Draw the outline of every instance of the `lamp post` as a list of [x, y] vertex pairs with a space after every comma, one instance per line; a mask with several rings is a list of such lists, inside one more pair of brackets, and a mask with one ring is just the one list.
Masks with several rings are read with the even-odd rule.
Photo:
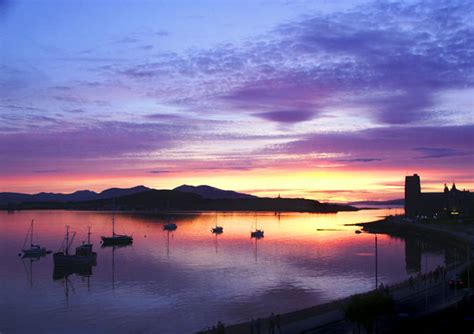
[[375, 234], [375, 289], [379, 288], [378, 287], [378, 245], [377, 234]]

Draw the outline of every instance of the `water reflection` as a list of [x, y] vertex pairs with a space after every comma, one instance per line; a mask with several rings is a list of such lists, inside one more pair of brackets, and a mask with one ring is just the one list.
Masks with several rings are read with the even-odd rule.
[[215, 239], [214, 237], [215, 243], [214, 241], [215, 247], [215, 253], [218, 254], [218, 241], [219, 235], [222, 233], [215, 233], [214, 236], [215, 234]]
[[[258, 213], [258, 228], [265, 231], [265, 239], [250, 238], [249, 234], [255, 225], [255, 215], [251, 213], [218, 213], [206, 213], [181, 213], [153, 215], [126, 213], [117, 213], [121, 229], [134, 235], [134, 245], [103, 245], [97, 250], [99, 261], [95, 267], [60, 269], [54, 268], [53, 259], [48, 256], [39, 260], [19, 259], [18, 254], [31, 219], [35, 219], [35, 230], [40, 231], [41, 244], [54, 250], [63, 236], [66, 222], [75, 230], [82, 230], [90, 224], [94, 232], [89, 243], [96, 245], [100, 242], [100, 235], [111, 234], [111, 212], [31, 211], [0, 213], [0, 280], [5, 283], [0, 286], [0, 328], [9, 333], [36, 330], [44, 332], [60, 332], [67, 328], [74, 332], [106, 332], [181, 333], [194, 332], [219, 320], [230, 323], [299, 309], [374, 288], [374, 275], [379, 283], [390, 284], [403, 280], [414, 272], [426, 271], [462, 255], [460, 250], [456, 256], [439, 242], [415, 235], [403, 238], [377, 234], [377, 263], [375, 259], [375, 236], [367, 233], [355, 234], [356, 227], [344, 225], [375, 220], [387, 211], [370, 210], [337, 214]], [[164, 230], [164, 224], [171, 221], [177, 225], [176, 230]], [[211, 233], [210, 228], [221, 225], [225, 233]], [[77, 288], [87, 281], [87, 290]], [[25, 267], [31, 273], [25, 281]], [[182, 314], [192, 315], [182, 321]], [[68, 302], [64, 306], [64, 292]]]
[[55, 281], [68, 278], [69, 276], [74, 274], [81, 277], [90, 278], [90, 275], [91, 277], [93, 273], [92, 271], [92, 267], [98, 265], [96, 264], [98, 263], [94, 262], [90, 264], [75, 265], [73, 266], [55, 266], [53, 270], [53, 280]]
[[101, 249], [110, 249], [111, 251], [111, 276], [112, 290], [115, 290], [115, 254], [116, 250], [124, 248], [131, 247], [131, 243], [115, 244], [106, 243], [102, 244]]
[[259, 263], [258, 262], [258, 246], [259, 240], [263, 238], [264, 237], [254, 237], [256, 238], [252, 238], [253, 249], [255, 258], [255, 264]]
[[33, 278], [34, 274], [33, 269], [33, 264], [34, 262], [38, 262], [46, 255], [40, 256], [35, 256], [37, 257], [27, 255], [23, 255], [21, 259], [22, 260], [25, 271], [30, 288], [33, 288]]

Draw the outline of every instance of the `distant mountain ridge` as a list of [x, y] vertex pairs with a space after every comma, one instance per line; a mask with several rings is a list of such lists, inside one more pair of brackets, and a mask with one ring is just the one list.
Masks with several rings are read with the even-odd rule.
[[334, 213], [340, 211], [355, 211], [358, 209], [347, 205], [323, 203], [313, 200], [299, 198], [262, 198], [258, 197], [242, 198], [227, 198], [209, 199], [193, 193], [173, 190], [149, 190], [127, 195], [112, 198], [81, 201], [43, 202], [27, 202], [3, 205], [0, 205], [0, 209], [15, 210], [40, 210], [45, 209], [52, 210], [56, 209], [69, 210], [104, 210], [131, 211], [151, 212], [170, 211], [254, 211], [287, 212], [303, 212]]
[[378, 201], [359, 201], [347, 203], [350, 205], [357, 205], [355, 206], [367, 205], [382, 206], [387, 205], [385, 206], [394, 205], [404, 205], [404, 199], [392, 199], [394, 200]]
[[6, 204], [38, 202], [75, 202], [95, 200], [103, 199], [107, 199], [129, 195], [151, 190], [152, 189], [141, 185], [130, 188], [113, 188], [107, 189], [99, 193], [88, 190], [82, 190], [67, 194], [57, 193], [51, 193], [43, 192], [35, 194], [28, 194], [8, 192], [4, 192], [0, 193], [0, 204], [4, 205]]
[[358, 208], [342, 204], [320, 203], [319, 201], [300, 198], [264, 198], [228, 190], [224, 190], [205, 185], [197, 186], [182, 185], [172, 190], [158, 190], [142, 186], [130, 188], [110, 188], [99, 193], [88, 190], [77, 191], [69, 194], [48, 193], [44, 192], [36, 194], [6, 193], [0, 193], [0, 209], [7, 210], [48, 209], [99, 210], [112, 210], [110, 209], [133, 211], [189, 210], [196, 211], [202, 210], [223, 211], [262, 211], [285, 212], [311, 212], [332, 213], [340, 211], [354, 211]]
[[42, 209], [103, 210], [152, 211], [173, 210], [198, 211], [202, 210], [223, 211], [263, 211], [286, 212], [324, 212], [353, 211], [358, 209], [349, 205], [325, 203], [320, 203], [319, 201], [301, 198], [271, 198], [259, 197], [230, 190], [224, 190], [205, 185], [197, 186], [182, 185], [172, 190], [157, 190], [142, 186], [130, 188], [110, 188], [99, 193], [88, 190], [83, 190], [68, 194], [48, 193], [44, 192], [36, 194], [6, 193], [0, 193], [0, 209], [7, 210], [21, 210]]
[[229, 190], [224, 190], [206, 185], [194, 186], [186, 185], [182, 185], [173, 189], [173, 190], [182, 192], [191, 193], [199, 195], [203, 198], [208, 199], [236, 199], [253, 198], [257, 198], [257, 196], [247, 194]]

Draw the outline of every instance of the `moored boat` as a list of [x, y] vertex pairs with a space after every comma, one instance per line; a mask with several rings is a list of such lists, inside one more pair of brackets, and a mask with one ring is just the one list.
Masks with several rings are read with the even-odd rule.
[[211, 231], [211, 232], [215, 234], [219, 234], [223, 233], [223, 227], [219, 226], [216, 226], [212, 228]]
[[177, 225], [174, 223], [166, 223], [163, 227], [164, 230], [167, 231], [173, 231], [177, 229]]
[[264, 236], [264, 231], [262, 230], [256, 229], [256, 230], [251, 232], [251, 237], [254, 238], [263, 238]]
[[254, 238], [259, 239], [264, 237], [264, 231], [260, 229], [257, 228], [257, 217], [255, 214], [255, 230], [250, 233], [251, 238]]
[[218, 226], [217, 223], [217, 212], [216, 214], [215, 221], [215, 225], [211, 230], [211, 232], [215, 234], [219, 234], [223, 233], [223, 228], [222, 226]]
[[[33, 244], [33, 234], [34, 220], [32, 220], [24, 243], [22, 248], [23, 256], [24, 257], [38, 257], [43, 256], [51, 252], [44, 247], [40, 247], [42, 246]], [[30, 247], [26, 249], [26, 244], [28, 239], [28, 235], [30, 238]]]
[[92, 251], [93, 246], [90, 242], [90, 228], [88, 234], [88, 242], [84, 243], [80, 246], [76, 247], [76, 251], [75, 254], [70, 254], [69, 249], [73, 242], [76, 234], [75, 231], [70, 239], [69, 234], [69, 226], [66, 226], [66, 232], [65, 241], [63, 244], [63, 250], [53, 254], [54, 265], [58, 267], [64, 266], [93, 265], [96, 263], [97, 253]]
[[114, 211], [112, 219], [112, 236], [102, 236], [101, 239], [104, 245], [120, 245], [129, 244], [133, 243], [133, 237], [128, 235], [124, 235], [116, 234], [115, 231], [115, 211]]
[[127, 235], [123, 235], [115, 234], [115, 232], [112, 236], [108, 237], [102, 236], [101, 238], [104, 245], [124, 244], [129, 244], [133, 243], [133, 237]]

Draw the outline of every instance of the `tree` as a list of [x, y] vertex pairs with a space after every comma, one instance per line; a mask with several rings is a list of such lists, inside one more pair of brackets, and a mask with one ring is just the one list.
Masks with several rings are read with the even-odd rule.
[[347, 319], [360, 325], [364, 326], [368, 333], [372, 333], [373, 328], [373, 324], [378, 317], [394, 313], [395, 308], [393, 299], [386, 291], [376, 290], [365, 294], [354, 295], [350, 299], [345, 309], [345, 315]]

